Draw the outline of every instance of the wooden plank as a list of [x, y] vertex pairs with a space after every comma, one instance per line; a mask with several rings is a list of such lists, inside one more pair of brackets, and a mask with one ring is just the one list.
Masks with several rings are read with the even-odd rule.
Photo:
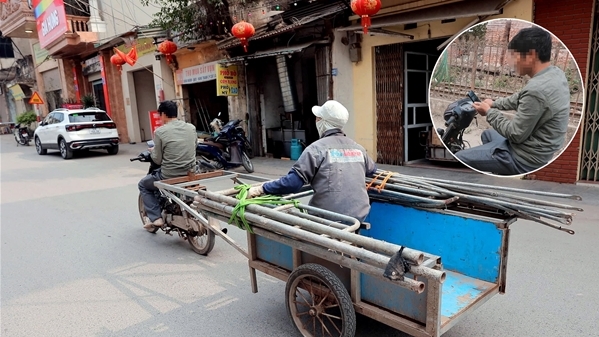
[[198, 174], [193, 174], [185, 176], [167, 179], [162, 180], [160, 181], [166, 184], [178, 184], [178, 183], [194, 181], [204, 179], [222, 176], [224, 173], [224, 171], [213, 171], [215, 172], [210, 172]]
[[257, 293], [258, 291], [256, 269], [252, 267], [251, 263], [257, 259], [256, 240], [256, 235], [249, 232], [247, 232], [248, 248], [248, 260], [249, 258], [248, 264], [250, 271], [250, 277], [252, 292]]
[[388, 325], [403, 332], [407, 333], [415, 337], [432, 337], [425, 330], [425, 329], [422, 325], [380, 308], [361, 301], [354, 303], [355, 312], [364, 315], [384, 324]]
[[274, 277], [282, 281], [287, 282], [288, 277], [290, 273], [287, 271], [274, 265], [267, 262], [257, 260], [257, 261], [250, 261], [250, 267], [254, 268], [266, 274]]

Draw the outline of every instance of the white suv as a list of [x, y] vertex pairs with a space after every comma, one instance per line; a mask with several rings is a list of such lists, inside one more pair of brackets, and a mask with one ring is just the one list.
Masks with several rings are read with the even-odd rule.
[[34, 133], [34, 139], [37, 152], [40, 155], [45, 155], [48, 149], [56, 149], [60, 151], [61, 155], [64, 159], [71, 159], [74, 151], [86, 149], [107, 149], [109, 154], [117, 154], [119, 149], [119, 138], [115, 123], [110, 118], [105, 111], [95, 108], [89, 108], [87, 109], [57, 109], [48, 114], [36, 129]]

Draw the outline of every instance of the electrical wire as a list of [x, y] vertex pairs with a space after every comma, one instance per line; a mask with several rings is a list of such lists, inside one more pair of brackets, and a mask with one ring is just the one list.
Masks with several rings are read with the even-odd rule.
[[[64, 1], [64, 5], [65, 5], [74, 9], [79, 10], [81, 9], [76, 7], [75, 6], [70, 4], [71, 3], [65, 2]], [[119, 18], [112, 17], [114, 18], [112, 19], [116, 19], [120, 21], [121, 21], [126, 24], [129, 25], [129, 23]], [[109, 16], [111, 16], [107, 13], [103, 13], [105, 14]], [[74, 0], [77, 2], [79, 2], [79, 0]], [[95, 9], [97, 9], [96, 7]]]

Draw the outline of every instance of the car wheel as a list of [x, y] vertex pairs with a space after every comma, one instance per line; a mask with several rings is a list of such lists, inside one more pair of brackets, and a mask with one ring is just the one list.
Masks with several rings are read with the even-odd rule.
[[36, 150], [39, 156], [40, 155], [46, 155], [47, 153], [47, 149], [44, 149], [39, 138], [40, 137], [35, 137], [35, 142]]
[[119, 148], [119, 146], [117, 145], [113, 145], [115, 146], [112, 146], [108, 148], [107, 147], [108, 154], [113, 155], [114, 155], [118, 154]]
[[65, 140], [64, 139], [60, 139], [59, 143], [59, 147], [62, 158], [66, 160], [69, 159], [71, 159], [73, 156], [73, 152], [68, 146]]

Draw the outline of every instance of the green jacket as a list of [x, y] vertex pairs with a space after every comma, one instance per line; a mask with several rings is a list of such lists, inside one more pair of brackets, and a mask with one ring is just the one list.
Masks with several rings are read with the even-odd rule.
[[[508, 139], [514, 158], [519, 162], [527, 166], [538, 168], [549, 162], [557, 151], [563, 146], [568, 126], [570, 107], [570, 95], [568, 82], [563, 71], [556, 66], [549, 66], [530, 79], [523, 90], [508, 97], [496, 99], [487, 113], [487, 121], [499, 134]], [[517, 111], [513, 119], [506, 118], [499, 110], [513, 110]]]
[[174, 120], [156, 129], [154, 136], [154, 140], [155, 146], [151, 154], [152, 160], [157, 164], [161, 165], [161, 175], [166, 179], [187, 175], [189, 169], [194, 169], [196, 161], [196, 154], [197, 134], [195, 126], [180, 120]]

